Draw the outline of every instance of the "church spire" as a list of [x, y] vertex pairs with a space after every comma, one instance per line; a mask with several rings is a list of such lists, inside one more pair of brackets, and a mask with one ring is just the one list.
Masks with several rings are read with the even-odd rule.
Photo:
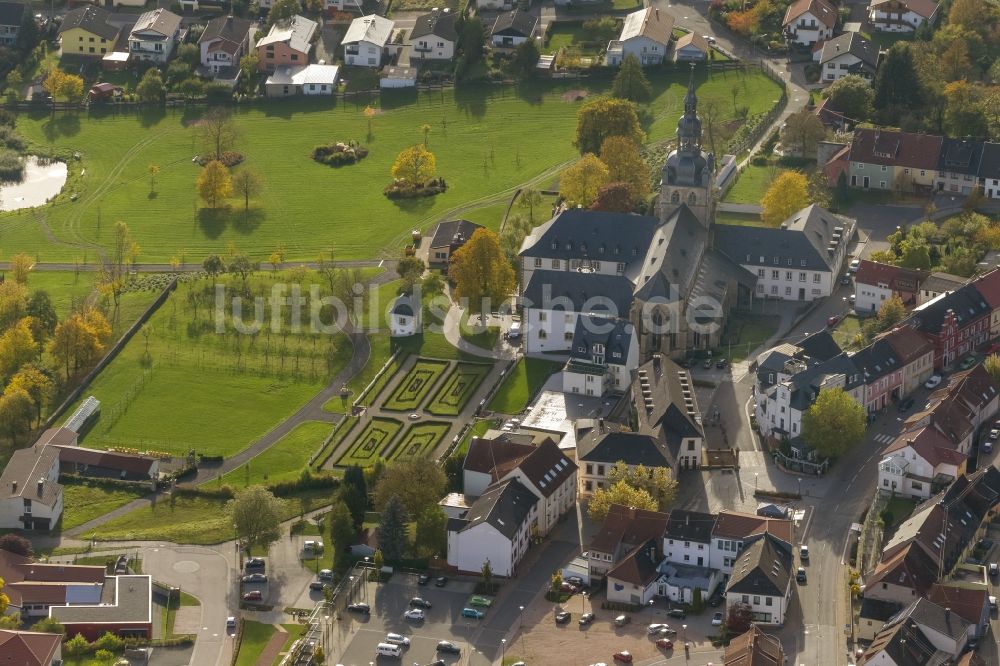
[[697, 99], [695, 91], [694, 74], [695, 65], [691, 62], [690, 71], [689, 84], [684, 104], [685, 106], [685, 116], [692, 117], [696, 117], [697, 113]]
[[701, 124], [697, 114], [697, 100], [694, 81], [694, 66], [692, 63], [688, 89], [684, 102], [685, 111], [678, 124], [677, 135], [679, 152], [693, 156], [701, 153]]

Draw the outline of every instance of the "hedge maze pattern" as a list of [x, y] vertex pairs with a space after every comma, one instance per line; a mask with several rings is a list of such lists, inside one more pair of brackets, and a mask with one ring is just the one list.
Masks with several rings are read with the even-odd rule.
[[338, 464], [346, 466], [351, 465], [370, 466], [379, 458], [384, 456], [398, 433], [402, 429], [403, 423], [394, 419], [377, 417], [372, 419], [355, 439], [347, 453], [340, 460]]
[[449, 375], [428, 406], [428, 412], [437, 415], [455, 416], [460, 413], [490, 370], [491, 366], [485, 364], [471, 363], [459, 363]]
[[409, 411], [417, 409], [424, 400], [440, 376], [448, 366], [448, 362], [419, 359], [402, 380], [390, 398], [385, 401], [383, 408], [387, 410], [398, 411]]
[[391, 461], [398, 458], [415, 457], [426, 455], [432, 452], [447, 433], [450, 427], [450, 423], [429, 421], [411, 426], [406, 432], [402, 440], [395, 448], [389, 457]]

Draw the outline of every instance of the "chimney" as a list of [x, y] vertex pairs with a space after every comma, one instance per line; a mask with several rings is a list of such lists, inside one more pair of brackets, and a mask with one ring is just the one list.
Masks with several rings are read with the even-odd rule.
[[950, 612], [951, 612], [949, 607], [947, 607], [946, 606], [945, 611], [946, 620], [950, 621]]
[[604, 421], [603, 417], [599, 417], [598, 422], [599, 432], [604, 432]]
[[37, 485], [37, 492], [40, 497], [43, 494], [44, 484], [44, 478], [38, 480]]
[[12, 492], [16, 493], [17, 491], [18, 482], [16, 480], [12, 482]]
[[688, 526], [689, 526], [690, 520], [690, 514], [686, 514], [685, 517], [685, 525]]

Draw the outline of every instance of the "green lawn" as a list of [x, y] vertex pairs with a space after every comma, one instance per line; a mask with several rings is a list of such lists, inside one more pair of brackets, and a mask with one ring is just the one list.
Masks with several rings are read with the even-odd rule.
[[90, 271], [32, 271], [29, 276], [27, 286], [30, 291], [42, 290], [48, 293], [59, 318], [63, 318], [86, 303], [87, 296], [93, 292], [96, 285], [97, 273]]
[[64, 508], [61, 521], [62, 529], [66, 530], [76, 527], [107, 513], [134, 500], [150, 494], [149, 490], [140, 491], [120, 488], [110, 489], [73, 483], [64, 484], [63, 498]]
[[743, 226], [753, 226], [755, 227], [764, 226], [762, 221], [759, 215], [745, 215], [737, 213], [717, 212], [715, 216], [715, 222], [719, 224]]
[[273, 624], [260, 623], [248, 620], [243, 622], [243, 629], [239, 652], [235, 662], [235, 666], [254, 666], [261, 653], [277, 630]]
[[460, 332], [461, 338], [474, 345], [485, 350], [491, 350], [496, 346], [496, 342], [500, 334], [500, 328], [496, 326], [484, 327], [479, 324], [480, 318], [477, 316], [471, 316], [472, 323], [470, 323], [470, 316], [467, 311], [463, 311], [462, 317], [460, 321]]
[[[505, 202], [480, 207], [465, 211], [461, 214], [461, 218], [474, 222], [495, 231], [499, 231], [509, 203]], [[511, 210], [511, 215], [516, 215], [519, 211], [517, 207]]]
[[492, 366], [484, 364], [460, 363], [452, 370], [427, 407], [427, 411], [436, 415], [457, 416], [466, 405], [473, 394], [490, 371]]
[[[223, 334], [216, 333], [213, 289], [208, 279], [182, 284], [148, 322], [149, 338], [138, 333], [115, 360], [97, 378], [84, 395], [94, 395], [103, 403], [100, 417], [83, 441], [86, 445], [100, 447], [120, 446], [185, 455], [192, 448], [203, 454], [230, 455], [250, 444], [316, 394], [348, 361], [353, 350], [345, 335], [309, 335], [307, 323], [298, 334], [278, 322], [281, 333], [273, 333], [270, 324], [255, 335], [239, 334], [231, 318], [227, 318]], [[268, 273], [251, 279], [250, 289], [269, 292], [271, 282], [289, 280], [289, 275]], [[308, 294], [309, 273], [301, 289]], [[192, 298], [198, 299], [200, 305], [195, 309]], [[244, 313], [247, 322], [253, 315]]]
[[428, 421], [410, 426], [399, 444], [395, 446], [389, 458], [392, 459], [427, 455], [431, 454], [451, 427], [451, 423]]
[[345, 466], [355, 465], [370, 466], [380, 457], [384, 457], [396, 436], [403, 426], [402, 422], [392, 419], [377, 417], [370, 421], [355, 439], [350, 448], [337, 462], [338, 465]]
[[515, 414], [521, 412], [540, 389], [548, 378], [562, 367], [561, 363], [539, 359], [521, 358], [508, 374], [489, 405], [489, 410], [504, 414]]
[[751, 351], [771, 338], [775, 333], [780, 322], [780, 317], [767, 315], [747, 314], [738, 314], [730, 316], [727, 322], [727, 332], [723, 337], [719, 352], [731, 362], [738, 362], [744, 360]]
[[[306, 629], [306, 625], [296, 624], [282, 624], [281, 626], [284, 628], [288, 635], [288, 636], [282, 648], [281, 652], [285, 653], [289, 651], [296, 640], [304, 635]], [[278, 666], [281, 662], [280, 659], [276, 661], [274, 666]]]
[[382, 408], [395, 411], [412, 411], [422, 405], [425, 399], [449, 365], [445, 362], [425, 359], [419, 359], [400, 382], [391, 396], [383, 402]]
[[457, 456], [464, 457], [467, 452], [472, 438], [475, 437], [481, 437], [490, 429], [495, 426], [492, 419], [477, 420], [467, 432], [452, 455]]
[[307, 464], [310, 456], [317, 451], [333, 428], [330, 424], [316, 421], [303, 422], [261, 454], [223, 476], [223, 483], [238, 487], [279, 482], [296, 479]]
[[748, 164], [738, 176], [736, 181], [726, 194], [722, 201], [734, 203], [759, 204], [771, 182], [779, 175], [788, 169]]
[[887, 504], [886, 508], [892, 515], [892, 519], [891, 524], [885, 526], [888, 528], [895, 526], [900, 524], [909, 518], [917, 504], [915, 500], [899, 497], [892, 497]]
[[856, 315], [850, 314], [841, 319], [831, 332], [834, 339], [841, 348], [846, 349], [850, 348], [854, 346], [854, 339], [860, 331], [861, 325], [861, 321]]
[[601, 44], [591, 39], [590, 35], [584, 30], [582, 22], [555, 21], [549, 29], [546, 47], [541, 51], [545, 54], [554, 54], [563, 48], [580, 55], [597, 55], [600, 50], [608, 45]]
[[[301, 99], [236, 107], [237, 149], [246, 156], [245, 167], [260, 171], [266, 187], [247, 215], [234, 198], [229, 209], [203, 210], [193, 188], [200, 169], [190, 159], [201, 151], [197, 108], [145, 109], [130, 113], [91, 111], [89, 115], [29, 113], [19, 115], [18, 129], [36, 149], [66, 155], [78, 151], [83, 159], [71, 163], [75, 203], [66, 191], [53, 205], [0, 215], [4, 247], [27, 252], [43, 261], [76, 261], [85, 246], [110, 246], [114, 220], [129, 221], [142, 261], [167, 262], [174, 256], [197, 260], [211, 253], [222, 253], [230, 243], [262, 261], [282, 242], [288, 259], [315, 259], [318, 250], [334, 247], [339, 259], [368, 258], [404, 243], [412, 228], [427, 229], [451, 211], [516, 187], [577, 156], [572, 144], [579, 102], [562, 99], [567, 91], [584, 89], [599, 94], [607, 91], [609, 77], [594, 77], [585, 81], [532, 81], [513, 87], [469, 86], [453, 91], [384, 96], [369, 133], [364, 100]], [[422, 141], [421, 125], [430, 123], [429, 147], [436, 155], [438, 173], [448, 181], [449, 191], [433, 198], [393, 203], [381, 194], [399, 150]], [[689, 73], [649, 71], [655, 95], [650, 103], [649, 141], [673, 137]], [[319, 143], [358, 139], [372, 151], [363, 162], [335, 170], [311, 160], [310, 151]], [[778, 96], [778, 87], [760, 74], [748, 75], [742, 100], [752, 115], [766, 111]], [[730, 90], [737, 75], [715, 75], [706, 82], [704, 70], [697, 71], [700, 102], [717, 101], [724, 114], [732, 107]], [[152, 162], [161, 167], [152, 192], [146, 168]], [[344, 205], [344, 193], [351, 193], [351, 205]]]

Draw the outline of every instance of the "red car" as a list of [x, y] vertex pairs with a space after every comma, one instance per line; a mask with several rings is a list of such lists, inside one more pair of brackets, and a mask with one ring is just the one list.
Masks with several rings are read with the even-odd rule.
[[630, 652], [624, 650], [613, 654], [613, 658], [615, 661], [627, 663], [632, 663], [633, 657]]
[[262, 601], [262, 591], [251, 591], [244, 593], [242, 597], [244, 601]]
[[575, 594], [578, 592], [578, 588], [570, 583], [566, 582], [563, 582], [560, 588], [562, 593]]
[[665, 638], [661, 638], [656, 641], [656, 647], [666, 650], [673, 650], [673, 644], [671, 640]]
[[827, 319], [826, 324], [829, 327], [835, 327], [840, 320], [840, 316], [834, 315]]

